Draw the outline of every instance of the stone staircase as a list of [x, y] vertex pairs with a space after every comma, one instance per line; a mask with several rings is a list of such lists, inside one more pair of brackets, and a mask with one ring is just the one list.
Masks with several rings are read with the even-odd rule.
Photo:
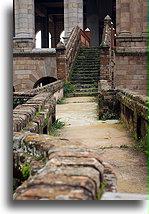
[[75, 87], [76, 91], [74, 95], [75, 96], [93, 96], [97, 95], [98, 89], [98, 84], [100, 68], [99, 57], [99, 49], [97, 48], [89, 48], [81, 47], [78, 54], [73, 70], [71, 80], [72, 85]]

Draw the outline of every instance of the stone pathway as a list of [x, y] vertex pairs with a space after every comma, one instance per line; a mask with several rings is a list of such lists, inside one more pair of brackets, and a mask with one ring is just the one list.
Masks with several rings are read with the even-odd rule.
[[[148, 193], [147, 176], [147, 158], [145, 154], [141, 152], [133, 150], [134, 145], [134, 141], [127, 131], [120, 122], [115, 120], [107, 121], [101, 121], [97, 120], [97, 104], [94, 97], [74, 97], [72, 98], [68, 98], [65, 100], [66, 104], [57, 105], [57, 111], [56, 115], [61, 121], [65, 122], [66, 126], [59, 131], [60, 137], [66, 138], [82, 144], [95, 151], [100, 152], [102, 159], [107, 162], [112, 166], [115, 171], [117, 178], [118, 192], [129, 193], [146, 194]], [[132, 148], [124, 148], [128, 146]]]

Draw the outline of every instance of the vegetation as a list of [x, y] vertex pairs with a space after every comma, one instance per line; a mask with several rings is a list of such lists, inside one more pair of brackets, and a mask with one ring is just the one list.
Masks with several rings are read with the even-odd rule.
[[136, 143], [134, 147], [134, 149], [145, 153], [148, 155], [148, 149], [146, 144], [145, 139], [142, 138], [142, 139], [136, 141]]
[[119, 119], [119, 115], [116, 113], [109, 110], [108, 110], [98, 119], [105, 121], [106, 120]]
[[28, 164], [21, 164], [20, 166], [20, 170], [22, 174], [23, 179], [26, 180], [27, 180], [30, 175], [30, 165]]
[[67, 95], [71, 93], [75, 93], [75, 91], [76, 91], [74, 87], [71, 83], [70, 81], [66, 81], [64, 85], [64, 96], [67, 97]]
[[60, 129], [62, 129], [65, 125], [65, 123], [60, 121], [58, 118], [52, 125], [50, 129], [50, 135], [54, 136], [58, 136], [57, 130]]
[[119, 147], [121, 148], [129, 148], [129, 146], [125, 144], [124, 144]]
[[97, 200], [100, 200], [102, 196], [104, 189], [105, 191], [106, 185], [106, 181], [103, 181], [101, 184], [101, 186], [99, 191], [97, 195]]
[[65, 100], [64, 102], [65, 98], [64, 97], [62, 98], [58, 100], [57, 99], [57, 104], [65, 104]]

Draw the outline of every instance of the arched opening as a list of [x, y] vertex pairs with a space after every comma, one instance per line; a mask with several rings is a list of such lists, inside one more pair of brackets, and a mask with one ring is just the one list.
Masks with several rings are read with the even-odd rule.
[[41, 87], [51, 83], [57, 81], [57, 79], [53, 77], [44, 77], [40, 79], [34, 84], [33, 88]]
[[89, 28], [90, 30], [90, 35], [91, 43], [90, 41], [91, 46], [99, 46], [101, 43], [103, 31], [104, 25], [104, 18], [108, 15], [110, 16], [114, 25], [114, 28], [116, 28], [116, 0], [107, 0], [93, 1], [95, 2], [88, 0], [84, 0], [84, 29]]
[[[56, 46], [59, 42], [60, 34], [64, 28], [64, 0], [35, 0], [35, 32], [39, 32], [37, 31], [41, 30], [41, 44], [42, 42], [41, 48], [56, 48]], [[52, 41], [48, 40], [48, 35], [49, 31], [51, 34], [51, 40]], [[51, 43], [53, 44], [48, 44]]]
[[[42, 48], [42, 43], [41, 30], [36, 34], [35, 41], [36, 39], [36, 42], [35, 47], [38, 48]], [[49, 48], [51, 48], [51, 33], [49, 33]]]

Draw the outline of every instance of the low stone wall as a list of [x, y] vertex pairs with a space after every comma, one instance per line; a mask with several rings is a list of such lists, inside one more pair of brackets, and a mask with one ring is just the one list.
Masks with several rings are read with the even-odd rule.
[[120, 102], [120, 117], [124, 122], [127, 126], [130, 131], [137, 140], [142, 140], [146, 143], [146, 147], [147, 149], [148, 141], [148, 135], [147, 137], [148, 129], [148, 97], [144, 95], [140, 95], [136, 92], [134, 92], [127, 90], [118, 90], [116, 95], [116, 99]]
[[147, 137], [148, 130], [148, 97], [144, 95], [140, 95], [136, 92], [127, 90], [103, 90], [99, 92], [99, 118], [102, 119], [114, 119], [115, 116], [118, 116], [127, 126], [127, 127], [132, 134], [135, 139], [143, 141], [146, 145], [144, 146], [147, 148], [148, 135]]
[[22, 185], [18, 187], [14, 195], [14, 200], [96, 200], [100, 198], [102, 192], [101, 189], [103, 182], [105, 183], [105, 187], [104, 191], [116, 192], [116, 178], [115, 174], [107, 163], [103, 162], [100, 158], [100, 153], [96, 153], [88, 149], [79, 143], [75, 142], [70, 142], [69, 140], [45, 135], [40, 135], [28, 133], [14, 133], [13, 142], [15, 152], [15, 166], [17, 167], [21, 161], [21, 158], [16, 159], [16, 157], [21, 157], [23, 153], [25, 153], [28, 157], [28, 162], [30, 165], [30, 177]]
[[[55, 113], [56, 99], [53, 97], [52, 97], [51, 93], [42, 93], [40, 94], [35, 96], [27, 101], [26, 104], [20, 105], [16, 107], [13, 111], [13, 131], [17, 132], [22, 131], [28, 131], [36, 133], [49, 133], [50, 125], [55, 119]], [[47, 131], [44, 131], [44, 129], [46, 126]]]
[[116, 100], [116, 90], [110, 90], [104, 91], [104, 90], [99, 92], [99, 119], [113, 119], [118, 118], [119, 114], [119, 105], [117, 101]]
[[18, 105], [24, 104], [30, 99], [36, 95], [37, 95], [41, 93], [49, 93], [55, 97], [56, 99], [56, 101], [61, 98], [63, 97], [63, 93], [64, 81], [60, 80], [58, 80], [58, 81], [51, 83], [42, 87], [34, 88], [36, 89], [31, 89], [25, 92], [14, 92], [13, 95], [14, 108]]

